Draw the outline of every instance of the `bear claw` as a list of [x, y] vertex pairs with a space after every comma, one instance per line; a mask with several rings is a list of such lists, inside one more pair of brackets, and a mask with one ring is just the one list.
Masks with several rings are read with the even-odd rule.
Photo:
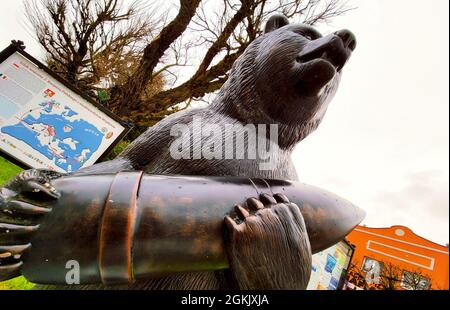
[[0, 265], [0, 281], [2, 281], [10, 279], [21, 275], [20, 271], [23, 264], [23, 262], [19, 262], [14, 264], [8, 265]]
[[261, 194], [260, 195], [260, 201], [265, 205], [269, 205], [276, 204], [277, 202], [273, 196], [263, 193]]
[[289, 199], [283, 194], [279, 193], [278, 193], [273, 196], [278, 203], [290, 203]]
[[236, 205], [235, 208], [236, 213], [243, 219], [247, 218], [250, 214], [247, 210], [239, 205]]
[[250, 208], [256, 211], [259, 210], [264, 209], [264, 204], [259, 200], [253, 197], [247, 199], [247, 204], [249, 207]]
[[4, 210], [4, 211], [9, 209], [11, 211], [20, 213], [31, 214], [45, 214], [51, 212], [51, 208], [45, 208], [33, 205], [26, 202], [17, 200], [12, 200], [14, 201], [10, 201], [7, 205], [7, 209]]

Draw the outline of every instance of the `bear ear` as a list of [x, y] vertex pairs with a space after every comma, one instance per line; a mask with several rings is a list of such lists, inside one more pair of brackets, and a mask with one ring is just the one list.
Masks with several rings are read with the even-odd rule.
[[286, 16], [285, 16], [281, 14], [275, 14], [270, 17], [265, 26], [264, 33], [268, 33], [272, 31], [282, 27], [290, 23], [289, 22], [289, 21]]

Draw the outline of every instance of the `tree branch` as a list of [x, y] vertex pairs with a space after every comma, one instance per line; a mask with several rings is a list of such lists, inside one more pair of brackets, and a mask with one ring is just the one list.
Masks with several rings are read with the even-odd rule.
[[185, 30], [194, 15], [201, 0], [180, 0], [180, 8], [177, 16], [165, 27], [161, 31], [158, 37], [145, 47], [143, 55], [137, 69], [124, 86], [122, 86], [117, 97], [112, 100], [116, 101], [112, 105], [116, 107], [119, 105], [120, 109], [118, 111], [122, 116], [129, 106], [135, 106], [139, 99], [142, 90], [151, 79], [154, 69], [159, 62], [164, 53], [170, 46]]

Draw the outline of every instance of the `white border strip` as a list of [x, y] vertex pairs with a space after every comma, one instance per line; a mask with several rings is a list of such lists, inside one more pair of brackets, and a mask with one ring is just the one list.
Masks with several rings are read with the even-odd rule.
[[433, 251], [448, 255], [449, 255], [449, 252], [448, 251], [444, 251], [429, 247], [418, 244], [412, 243], [398, 239], [382, 235], [367, 231], [361, 229], [355, 228], [354, 231], [356, 231], [372, 235], [387, 239], [410, 245], [422, 248]]
[[[432, 271], [434, 268], [435, 264], [435, 260], [434, 258], [423, 255], [413, 252], [405, 250], [392, 246], [378, 242], [372, 240], [368, 240], [366, 248], [367, 250], [387, 256], [404, 262], [424, 268], [425, 268]], [[403, 252], [410, 254], [430, 260], [430, 265], [428, 266], [424, 265], [408, 260], [404, 258], [401, 258], [391, 254], [388, 254], [379, 250], [376, 250], [372, 248], [370, 248], [370, 244], [373, 244], [377, 244], [381, 246], [393, 249], [398, 251]]]

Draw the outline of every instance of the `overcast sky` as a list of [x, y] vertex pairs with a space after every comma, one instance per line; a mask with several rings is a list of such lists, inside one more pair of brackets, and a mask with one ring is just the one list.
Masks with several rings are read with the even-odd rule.
[[[352, 30], [357, 36], [358, 46], [352, 58], [345, 68], [341, 86], [321, 126], [297, 147], [293, 155], [301, 181], [327, 189], [350, 200], [367, 211], [365, 225], [375, 227], [388, 227], [394, 225], [405, 225], [421, 236], [442, 244], [449, 242], [449, 136], [449, 81], [448, 0], [419, 1], [405, 0], [353, 0], [349, 2], [358, 8], [344, 16], [334, 20], [333, 24], [319, 28], [325, 33], [344, 28]], [[12, 39], [21, 39], [25, 41], [29, 53], [42, 59], [42, 51], [27, 30], [21, 0], [2, 0], [2, 9], [0, 13], [0, 48], [6, 47]]]
[[377, 227], [396, 225], [406, 225], [418, 234], [439, 243], [448, 243], [449, 237], [449, 146], [448, 142], [449, 124], [449, 71], [448, 10], [449, 0], [420, 1], [402, 0], [362, 0], [351, 2], [359, 8], [338, 19], [330, 27], [334, 29], [347, 28], [354, 32], [358, 40], [358, 46], [345, 69], [340, 88], [320, 128], [296, 148], [294, 159], [300, 176], [303, 181], [326, 188], [349, 199], [367, 211], [365, 225]]

